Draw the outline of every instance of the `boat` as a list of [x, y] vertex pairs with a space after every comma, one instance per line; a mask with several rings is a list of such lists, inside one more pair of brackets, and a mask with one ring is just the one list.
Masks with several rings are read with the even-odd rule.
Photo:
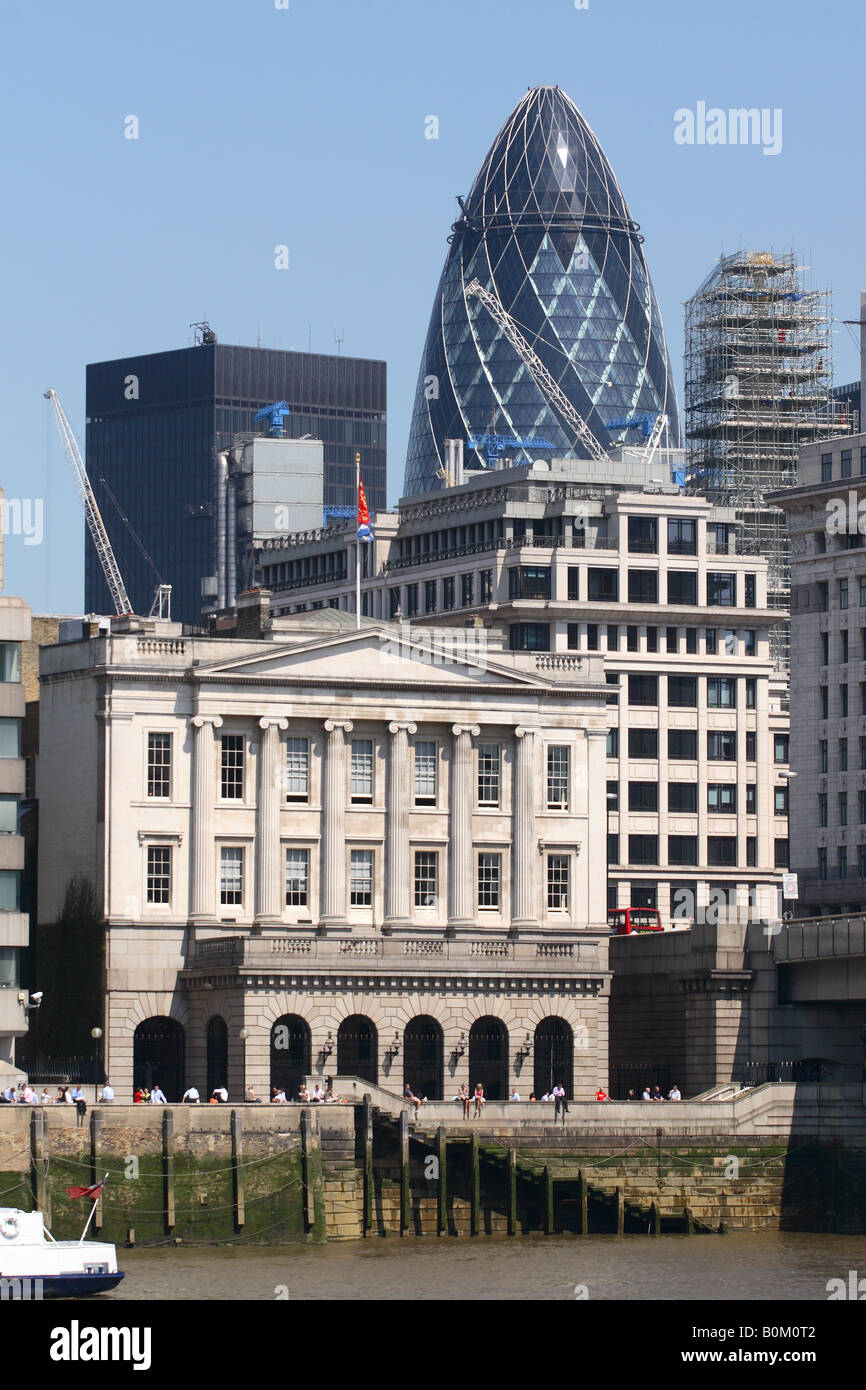
[[41, 1211], [27, 1212], [16, 1208], [0, 1207], [0, 1289], [4, 1298], [82, 1297], [105, 1292], [117, 1286], [125, 1275], [118, 1270], [115, 1245], [85, 1239], [93, 1212], [79, 1241], [56, 1241], [46, 1227]]

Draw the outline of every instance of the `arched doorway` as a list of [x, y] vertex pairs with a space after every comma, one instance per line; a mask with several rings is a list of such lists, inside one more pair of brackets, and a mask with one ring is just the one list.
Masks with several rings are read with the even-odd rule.
[[271, 1030], [270, 1049], [270, 1085], [284, 1091], [288, 1101], [297, 1097], [303, 1078], [311, 1072], [311, 1036], [309, 1026], [302, 1017], [290, 1013], [276, 1020]]
[[137, 1026], [134, 1035], [133, 1058], [133, 1086], [144, 1086], [150, 1089], [157, 1083], [169, 1102], [180, 1102], [185, 1086], [185, 1035], [183, 1027], [175, 1020], [165, 1016], [155, 1016], [145, 1020]]
[[534, 1092], [539, 1099], [556, 1084], [562, 1084], [568, 1098], [573, 1098], [573, 1083], [574, 1041], [572, 1028], [561, 1018], [554, 1016], [546, 1019], [537, 1026], [534, 1035]]
[[338, 1030], [337, 1045], [337, 1072], [343, 1076], [356, 1076], [377, 1085], [378, 1077], [377, 1044], [377, 1030], [370, 1019], [361, 1015], [352, 1015], [343, 1020]]
[[508, 1032], [502, 1021], [492, 1016], [484, 1016], [471, 1026], [469, 1038], [469, 1084], [470, 1094], [479, 1082], [483, 1085], [486, 1098], [490, 1100], [507, 1100], [508, 1074]]
[[403, 1045], [404, 1063], [403, 1077], [405, 1086], [408, 1082], [416, 1096], [439, 1100], [443, 1098], [443, 1030], [435, 1017], [422, 1015], [412, 1019], [406, 1026]]
[[207, 1079], [205, 1100], [209, 1100], [215, 1088], [227, 1086], [228, 1061], [228, 1035], [226, 1022], [220, 1015], [214, 1015], [208, 1022], [206, 1036], [206, 1067]]

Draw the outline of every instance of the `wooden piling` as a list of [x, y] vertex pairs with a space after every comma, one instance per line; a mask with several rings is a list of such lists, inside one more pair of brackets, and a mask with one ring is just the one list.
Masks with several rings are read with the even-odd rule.
[[477, 1131], [471, 1134], [470, 1171], [471, 1198], [470, 1211], [470, 1232], [471, 1236], [478, 1236], [480, 1229], [480, 1157]]
[[230, 1116], [231, 1160], [233, 1192], [233, 1211], [235, 1228], [238, 1232], [243, 1229], [245, 1222], [245, 1202], [243, 1168], [243, 1141], [242, 1116], [240, 1111], [232, 1109]]
[[693, 1216], [690, 1207], [686, 1206], [684, 1209], [685, 1225], [686, 1233], [692, 1236], [695, 1232], [695, 1228]]
[[307, 1235], [313, 1240], [325, 1240], [326, 1224], [324, 1202], [324, 1182], [319, 1135], [313, 1131], [311, 1111], [305, 1108], [301, 1113], [301, 1142], [302, 1178], [304, 1193], [304, 1222]]
[[510, 1147], [507, 1152], [506, 1175], [506, 1185], [507, 1234], [511, 1236], [517, 1234], [517, 1156], [515, 1150]]
[[436, 1152], [438, 1168], [437, 1215], [437, 1235], [447, 1234], [447, 1146], [446, 1131], [444, 1126], [438, 1126], [436, 1134]]
[[[102, 1123], [103, 1117], [102, 1112], [95, 1108], [90, 1113], [90, 1184], [95, 1185], [100, 1179], [102, 1174], [99, 1170], [99, 1157], [101, 1149]], [[101, 1230], [103, 1226], [102, 1198], [97, 1202], [92, 1224], [92, 1229]]]
[[661, 1232], [661, 1215], [657, 1205], [654, 1201], [651, 1205], [649, 1217], [649, 1233], [653, 1235], [659, 1235]]
[[578, 1230], [580, 1235], [588, 1235], [588, 1184], [581, 1170], [578, 1175], [578, 1189], [579, 1217]]
[[409, 1228], [410, 1220], [410, 1202], [411, 1198], [410, 1181], [409, 1140], [409, 1119], [407, 1109], [400, 1111], [399, 1122], [400, 1178], [400, 1197], [399, 1230], [401, 1236], [405, 1235]]
[[176, 1223], [175, 1192], [175, 1166], [174, 1121], [173, 1111], [167, 1107], [162, 1112], [162, 1150], [164, 1219], [166, 1232], [170, 1234]]
[[554, 1231], [554, 1186], [551, 1166], [545, 1166], [544, 1171], [544, 1235], [552, 1235]]
[[40, 1107], [36, 1107], [31, 1114], [30, 1123], [31, 1186], [34, 1209], [43, 1213], [45, 1224], [50, 1230], [51, 1220], [50, 1192], [48, 1187], [45, 1154], [45, 1111]]
[[617, 1228], [616, 1226], [617, 1235], [624, 1235], [624, 1229], [625, 1205], [623, 1188], [619, 1185], [616, 1189], [617, 1215]]
[[363, 1174], [363, 1209], [362, 1228], [365, 1235], [373, 1228], [374, 1199], [373, 1132], [372, 1098], [369, 1092], [363, 1095], [362, 1112], [363, 1145], [364, 1151]]

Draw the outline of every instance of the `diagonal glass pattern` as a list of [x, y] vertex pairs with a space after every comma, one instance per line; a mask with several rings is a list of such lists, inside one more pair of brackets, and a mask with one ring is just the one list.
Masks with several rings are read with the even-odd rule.
[[[444, 486], [445, 440], [492, 432], [524, 438], [545, 437], [559, 453], [587, 454], [480, 299], [465, 292], [473, 277], [494, 294], [604, 448], [641, 441], [640, 430], [608, 432], [607, 422], [627, 415], [664, 412], [669, 416], [668, 444], [680, 445], [678, 409], [662, 323], [642, 249], [642, 240], [611, 168], [593, 132], [568, 97], [555, 86], [528, 91], [495, 139], [455, 223], [427, 334], [414, 404], [403, 492], [407, 496]], [[530, 461], [530, 450], [512, 449], [515, 464]], [[469, 453], [466, 464], [477, 468], [485, 461]]]

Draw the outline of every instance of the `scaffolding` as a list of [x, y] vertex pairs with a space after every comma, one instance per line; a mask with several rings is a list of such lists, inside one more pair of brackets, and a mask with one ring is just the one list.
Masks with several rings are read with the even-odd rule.
[[[766, 503], [767, 493], [796, 484], [799, 446], [851, 431], [851, 417], [830, 393], [832, 379], [830, 292], [809, 287], [793, 253], [744, 251], [722, 257], [687, 305], [685, 378], [687, 454], [686, 489], [736, 513], [737, 551], [768, 558], [769, 605], [787, 613], [790, 602], [790, 547], [783, 511]], [[774, 658], [781, 667], [788, 663], [788, 623], [774, 627]]]

